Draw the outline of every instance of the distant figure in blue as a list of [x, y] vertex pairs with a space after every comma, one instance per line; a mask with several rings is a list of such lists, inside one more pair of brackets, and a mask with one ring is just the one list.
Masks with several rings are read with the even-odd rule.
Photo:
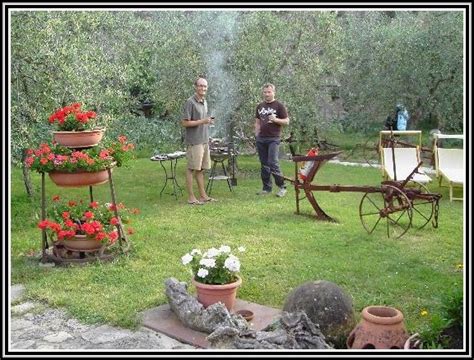
[[408, 130], [408, 122], [410, 117], [409, 116], [408, 112], [405, 107], [401, 104], [400, 103], [396, 105], [396, 118], [397, 130], [403, 131]]
[[407, 110], [406, 110], [405, 106], [398, 102], [395, 109], [395, 118], [389, 115], [386, 119], [384, 125], [384, 130], [391, 130], [395, 131], [397, 130], [404, 131], [408, 129], [408, 124], [410, 117]]

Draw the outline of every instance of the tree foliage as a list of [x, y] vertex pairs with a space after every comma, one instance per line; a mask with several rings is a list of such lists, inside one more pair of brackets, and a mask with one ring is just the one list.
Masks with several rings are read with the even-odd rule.
[[[36, 146], [39, 141], [51, 139], [47, 118], [56, 109], [69, 103], [80, 102], [98, 113], [98, 122], [107, 127], [106, 136], [114, 137], [123, 133], [141, 149], [170, 150], [179, 146], [182, 130], [179, 124], [185, 99], [193, 94], [193, 81], [202, 73], [209, 81], [208, 102], [217, 119], [216, 135], [226, 136], [231, 126], [242, 139], [252, 139], [255, 106], [261, 99], [261, 86], [268, 81], [277, 86], [277, 98], [287, 105], [291, 119], [289, 129], [299, 137], [310, 136], [318, 129], [337, 126], [341, 131], [381, 128], [384, 118], [401, 100], [412, 114], [413, 126], [438, 126], [449, 131], [461, 131], [463, 124], [463, 13], [454, 11], [345, 12], [321, 11], [36, 11], [17, 11], [11, 14], [11, 131], [13, 159], [19, 161], [23, 148]], [[153, 104], [152, 117], [144, 117], [140, 107], [145, 100]]]
[[402, 102], [409, 110], [413, 119], [412, 127], [418, 128], [427, 122], [432, 122], [428, 126], [454, 131], [463, 131], [463, 18], [461, 12], [401, 12], [392, 17], [384, 12], [363, 12], [359, 13], [344, 13], [340, 20], [344, 26], [345, 74], [341, 79], [341, 93], [348, 113], [347, 126], [370, 127], [372, 122], [377, 129], [387, 114], [393, 112], [397, 102]]

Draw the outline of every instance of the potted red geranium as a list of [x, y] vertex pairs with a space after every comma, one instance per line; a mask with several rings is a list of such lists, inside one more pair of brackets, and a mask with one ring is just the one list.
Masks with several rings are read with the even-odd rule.
[[[48, 211], [47, 218], [38, 223], [38, 227], [42, 230], [46, 231], [47, 235], [55, 244], [62, 244], [67, 250], [97, 250], [102, 247], [114, 244], [120, 235], [118, 229], [119, 221], [126, 224], [130, 223], [129, 215], [139, 213], [138, 209], [128, 209], [124, 204], [120, 203], [115, 205], [110, 203], [88, 202], [72, 200], [62, 200], [57, 194], [52, 199], [53, 204]], [[124, 230], [129, 234], [133, 234], [133, 229], [130, 227]], [[115, 210], [120, 213], [120, 221], [116, 215]]]
[[49, 173], [51, 179], [59, 186], [70, 186], [97, 185], [108, 181], [108, 175], [107, 170], [115, 166], [121, 166], [133, 157], [134, 144], [128, 142], [126, 136], [119, 136], [117, 141], [114, 141], [103, 146], [101, 145], [81, 150], [77, 149], [73, 149], [56, 144], [43, 143], [36, 149], [28, 149], [25, 161], [26, 167], [39, 172], [45, 172]]
[[58, 143], [64, 146], [79, 148], [94, 146], [100, 142], [104, 133], [104, 129], [95, 128], [95, 122], [97, 115], [94, 111], [81, 111], [82, 103], [73, 103], [73, 104], [57, 109], [48, 119], [50, 124], [56, 124], [57, 128], [57, 131], [53, 131], [54, 140]]

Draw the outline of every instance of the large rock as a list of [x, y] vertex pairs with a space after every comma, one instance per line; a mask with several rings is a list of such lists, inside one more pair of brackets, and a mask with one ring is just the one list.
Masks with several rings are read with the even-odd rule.
[[343, 347], [345, 340], [355, 325], [355, 317], [351, 297], [346, 294], [343, 289], [334, 283], [322, 280], [304, 283], [289, 294], [282, 310], [289, 312], [304, 311], [312, 322], [319, 325], [321, 331], [325, 336], [327, 341], [331, 342], [337, 347]]

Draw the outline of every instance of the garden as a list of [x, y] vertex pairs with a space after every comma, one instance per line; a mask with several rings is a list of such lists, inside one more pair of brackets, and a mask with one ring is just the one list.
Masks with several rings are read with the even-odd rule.
[[[300, 203], [301, 216], [295, 214], [295, 190], [289, 181], [286, 197], [254, 195], [261, 189], [260, 166], [254, 147], [254, 113], [264, 82], [276, 83], [277, 96], [288, 108], [290, 123], [283, 133], [281, 168], [286, 176], [294, 175], [294, 163], [289, 159], [290, 145], [303, 155], [314, 145], [323, 151], [342, 150], [339, 159], [373, 165], [369, 167], [326, 163], [317, 176], [319, 184], [381, 187], [382, 174], [372, 161], [379, 158], [372, 145], [387, 117], [401, 101], [410, 113], [409, 129], [423, 131], [423, 148], [432, 146], [431, 130], [449, 134], [465, 134], [464, 100], [463, 38], [465, 25], [462, 11], [116, 11], [19, 11], [11, 15], [11, 133], [10, 220], [11, 284], [25, 284], [27, 297], [64, 309], [85, 323], [109, 324], [132, 329], [140, 326], [142, 312], [166, 303], [165, 282], [170, 276], [191, 284], [193, 276], [225, 283], [236, 279], [226, 271], [238, 270], [241, 282], [237, 298], [281, 310], [287, 296], [305, 282], [323, 280], [337, 284], [351, 297], [357, 321], [366, 306], [385, 305], [402, 311], [409, 334], [418, 333], [422, 349], [462, 348], [465, 301], [466, 231], [465, 202], [450, 200], [449, 188], [439, 186], [433, 172], [427, 190], [443, 195], [439, 201], [437, 227], [412, 228], [400, 238], [366, 232], [359, 217], [360, 192], [316, 192], [317, 202], [336, 222], [315, 221], [313, 208], [306, 199]], [[199, 74], [209, 80], [208, 103], [216, 122], [210, 136], [232, 140], [238, 152], [233, 192], [222, 180], [213, 183], [212, 194], [218, 201], [199, 206], [188, 206], [185, 195], [171, 196], [163, 191], [165, 170], [149, 157], [183, 150], [182, 104], [193, 93], [193, 82]], [[106, 247], [117, 251], [101, 260], [41, 267], [46, 240], [60, 244], [77, 237], [91, 237], [104, 253]], [[204, 272], [193, 263], [198, 248], [226, 255], [230, 247], [239, 258], [219, 259], [224, 274]], [[93, 200], [87, 188], [55, 179], [56, 174], [100, 173], [106, 176], [93, 182]], [[69, 144], [59, 137], [94, 132], [95, 143]], [[177, 160], [176, 179], [184, 189], [185, 159]], [[61, 244], [53, 258], [66, 259], [71, 250]], [[424, 167], [434, 166], [425, 159]]]
[[[409, 332], [425, 333], [429, 342], [436, 343], [436, 334], [432, 334], [434, 324], [442, 325], [444, 299], [463, 288], [463, 204], [448, 201], [446, 188], [439, 188], [434, 182], [428, 187], [443, 194], [440, 205], [439, 228], [426, 227], [418, 231], [411, 231], [399, 239], [371, 236], [362, 228], [357, 211], [361, 195], [356, 193], [317, 193], [320, 204], [337, 219], [338, 223], [319, 222], [309, 217], [295, 215], [293, 190], [284, 198], [270, 197], [256, 198], [254, 194], [260, 185], [258, 163], [256, 156], [242, 156], [239, 160], [240, 168], [239, 183], [232, 194], [221, 182], [215, 185], [213, 194], [220, 201], [200, 207], [186, 206], [184, 197], [178, 200], [168, 195], [159, 196], [162, 179], [161, 169], [154, 162], [141, 158], [130, 162], [130, 166], [116, 169], [114, 175], [119, 201], [140, 210], [133, 218], [133, 246], [130, 252], [109, 262], [92, 263], [82, 267], [39, 268], [41, 237], [37, 224], [39, 220], [39, 198], [29, 199], [24, 191], [20, 171], [14, 168], [12, 179], [12, 282], [26, 284], [29, 297], [46, 301], [50, 306], [63, 306], [82, 321], [106, 323], [133, 328], [139, 324], [139, 312], [165, 303], [164, 282], [170, 276], [190, 283], [191, 276], [180, 260], [191, 249], [221, 246], [243, 247], [247, 250], [240, 255], [242, 284], [238, 294], [239, 298], [277, 308], [281, 307], [290, 291], [304, 282], [320, 279], [335, 282], [351, 295], [357, 314], [367, 305], [382, 304], [399, 308], [404, 314]], [[320, 182], [332, 183], [339, 178], [342, 183], [378, 185], [381, 177], [379, 170], [328, 164], [320, 174]], [[51, 199], [59, 193], [62, 198], [80, 198], [86, 189], [61, 189], [50, 183], [47, 187], [47, 198]], [[95, 186], [96, 201], [107, 202], [109, 194], [107, 185]], [[293, 163], [282, 160], [283, 172], [291, 174]], [[181, 184], [184, 178], [184, 163], [179, 163], [177, 173]], [[39, 176], [32, 172], [32, 180], [39, 191]], [[311, 214], [312, 210], [309, 204], [302, 204], [302, 212]]]

